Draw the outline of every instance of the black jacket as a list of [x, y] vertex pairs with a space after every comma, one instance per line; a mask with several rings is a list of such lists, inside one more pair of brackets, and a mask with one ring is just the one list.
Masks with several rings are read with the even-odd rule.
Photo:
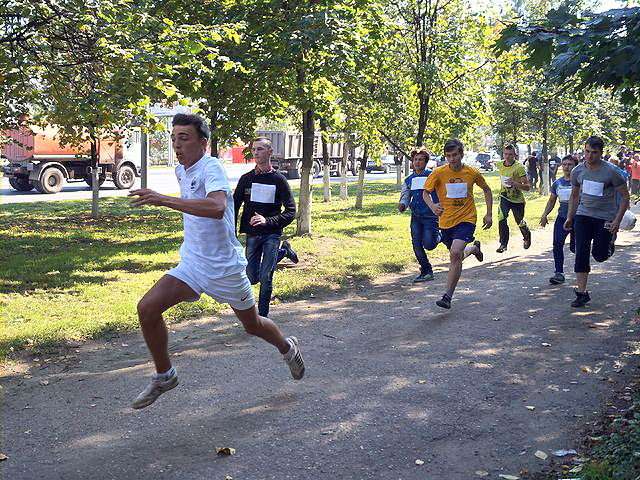
[[[254, 169], [240, 177], [233, 196], [234, 202], [236, 225], [238, 224], [238, 214], [242, 205], [244, 206], [240, 220], [240, 232], [249, 235], [259, 235], [277, 233], [281, 234], [283, 229], [294, 220], [296, 211], [295, 201], [287, 180], [282, 174], [275, 171], [257, 175]], [[275, 186], [275, 194], [273, 203], [263, 203], [250, 200], [253, 183]], [[255, 212], [266, 218], [266, 226], [253, 227], [248, 223]]]

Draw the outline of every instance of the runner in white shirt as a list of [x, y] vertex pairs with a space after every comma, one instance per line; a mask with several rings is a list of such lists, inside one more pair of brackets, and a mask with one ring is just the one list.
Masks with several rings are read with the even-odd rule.
[[166, 196], [149, 189], [132, 190], [129, 196], [136, 196], [132, 206], [150, 205], [166, 207], [183, 212], [184, 240], [180, 250], [181, 262], [160, 279], [143, 297], [138, 304], [138, 314], [142, 332], [155, 364], [156, 372], [148, 386], [135, 399], [132, 406], [137, 409], [150, 405], [163, 393], [178, 385], [178, 376], [169, 358], [167, 329], [162, 314], [172, 306], [185, 301], [196, 301], [203, 292], [223, 303], [229, 303], [248, 334], [259, 336], [279, 349], [289, 367], [294, 379], [301, 380], [305, 371], [304, 362], [295, 337], [284, 337], [273, 321], [258, 315], [251, 286], [245, 272], [247, 263], [241, 245], [236, 238], [233, 197], [224, 169], [219, 161], [205, 153], [210, 131], [204, 120], [196, 115], [178, 114], [173, 118], [172, 144], [180, 165], [175, 169], [181, 192], [181, 198]]

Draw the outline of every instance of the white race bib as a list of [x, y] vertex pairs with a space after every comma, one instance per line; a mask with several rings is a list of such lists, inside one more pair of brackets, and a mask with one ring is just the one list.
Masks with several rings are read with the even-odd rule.
[[253, 183], [251, 189], [251, 194], [250, 199], [252, 202], [263, 203], [268, 203], [272, 204], [276, 202], [275, 201], [276, 186], [267, 184]]
[[558, 199], [562, 202], [566, 202], [569, 200], [572, 189], [571, 187], [560, 187], [558, 188], [557, 189], [557, 195]]
[[604, 183], [588, 180], [583, 180], [582, 188], [582, 192], [589, 195], [603, 197]]
[[411, 190], [423, 190], [426, 180], [427, 177], [413, 177], [411, 183]]
[[467, 189], [467, 182], [461, 183], [446, 183], [447, 198], [466, 198], [468, 190]]
[[501, 180], [502, 186], [507, 187], [511, 187], [510, 183], [511, 179], [511, 177], [504, 176], [500, 176]]

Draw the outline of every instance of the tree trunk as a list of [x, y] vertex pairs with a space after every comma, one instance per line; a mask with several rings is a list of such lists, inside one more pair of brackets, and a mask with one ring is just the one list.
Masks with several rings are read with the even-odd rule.
[[[348, 200], [347, 174], [347, 169], [349, 156], [351, 148], [351, 144], [349, 140], [349, 135], [345, 133], [345, 140], [343, 146], [342, 158], [341, 163], [342, 167], [341, 169], [340, 192], [340, 200]], [[355, 159], [352, 160], [355, 162]]]
[[541, 172], [542, 178], [540, 184], [540, 189], [542, 194], [547, 195], [549, 194], [549, 172], [548, 143], [548, 138], [549, 134], [548, 127], [548, 108], [546, 105], [543, 112], [543, 139]]
[[219, 136], [217, 132], [217, 120], [218, 116], [217, 112], [212, 112], [210, 116], [210, 128], [211, 132], [210, 143], [210, 154], [214, 157], [218, 157], [219, 151]]
[[568, 138], [569, 146], [569, 153], [573, 155], [574, 151], [574, 137], [572, 133], [570, 133]]
[[314, 112], [311, 110], [306, 110], [303, 114], [303, 154], [300, 187], [299, 205], [297, 219], [296, 236], [311, 235], [311, 201], [312, 194], [310, 177], [313, 161], [314, 133]]
[[92, 211], [91, 215], [92, 219], [98, 219], [99, 211], [99, 190], [100, 186], [99, 181], [99, 173], [98, 156], [97, 141], [94, 135], [92, 133], [91, 138], [91, 159], [92, 167], [91, 171], [92, 181]]
[[361, 160], [361, 164], [358, 179], [357, 185], [356, 196], [355, 209], [362, 209], [363, 207], [364, 183], [364, 179], [368, 157], [368, 145], [365, 144], [363, 152], [363, 156]]
[[323, 119], [320, 120], [321, 138], [322, 150], [323, 168], [323, 201], [326, 203], [331, 202], [330, 168], [329, 159], [329, 155], [327, 143], [327, 128], [326, 121]]
[[411, 174], [410, 169], [410, 159], [407, 157], [405, 157], [404, 162], [404, 170], [405, 176], [409, 176]]
[[402, 179], [403, 181], [402, 174], [402, 160], [401, 158], [396, 161], [394, 161], [394, 162], [396, 169], [396, 180], [398, 189], [401, 189], [402, 185]]

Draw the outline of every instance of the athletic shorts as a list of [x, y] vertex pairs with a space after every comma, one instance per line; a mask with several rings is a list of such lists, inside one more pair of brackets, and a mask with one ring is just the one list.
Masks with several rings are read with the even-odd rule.
[[166, 273], [184, 282], [195, 292], [196, 296], [188, 301], [197, 301], [202, 293], [204, 293], [221, 303], [226, 303], [238, 310], [246, 310], [254, 306], [255, 302], [252, 288], [244, 270], [238, 273], [226, 276], [221, 278], [211, 279], [197, 275], [194, 269], [190, 267], [188, 263], [182, 262], [177, 266]]
[[453, 227], [446, 229], [441, 229], [441, 235], [442, 237], [441, 242], [446, 245], [449, 250], [454, 240], [462, 240], [467, 243], [471, 243], [474, 239], [474, 236], [476, 225], [469, 222], [461, 222]]

